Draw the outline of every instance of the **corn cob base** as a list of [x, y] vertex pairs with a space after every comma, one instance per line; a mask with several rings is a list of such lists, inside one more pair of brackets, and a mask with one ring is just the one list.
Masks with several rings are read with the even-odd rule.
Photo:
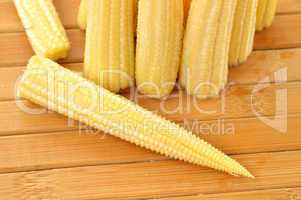
[[256, 21], [256, 30], [260, 31], [272, 25], [276, 13], [278, 2], [278, 0], [258, 0], [257, 18]]
[[13, 0], [30, 42], [36, 54], [42, 56], [55, 60], [66, 57], [68, 52], [70, 48], [70, 44], [63, 26], [52, 2], [52, 0]]
[[180, 64], [180, 57], [182, 46], [183, 28], [183, 0], [164, 1], [158, 0], [151, 1], [147, 0], [139, 0], [139, 13], [138, 20], [137, 39], [136, 62], [136, 78], [138, 90], [142, 93], [155, 98], [161, 98], [170, 94], [174, 88]]
[[[79, 9], [77, 19], [78, 26], [83, 30], [86, 30], [87, 23], [88, 7], [88, 0], [81, 0]], [[133, 4], [134, 27], [134, 32], [136, 32], [137, 18], [137, 1], [139, 0], [133, 0], [134, 3]]]
[[86, 42], [84, 64], [84, 73], [85, 77], [113, 92], [118, 92], [123, 89], [125, 89], [133, 85], [135, 63], [134, 48], [134, 40], [133, 23], [134, 25], [133, 9], [134, 0], [90, 0], [88, 4], [89, 11], [88, 16], [88, 20], [86, 36]]
[[229, 63], [230, 66], [235, 66], [240, 64], [246, 61], [248, 57], [251, 53], [253, 49], [254, 40], [256, 25], [257, 0], [240, 0], [237, 4], [235, 14], [231, 42], [230, 46]]
[[87, 25], [88, 5], [88, 0], [81, 0], [79, 9], [77, 18], [77, 22], [80, 29], [85, 30]]
[[94, 127], [120, 138], [164, 155], [177, 159], [186, 161], [194, 164], [207, 166], [235, 175], [240, 176], [253, 177], [247, 170], [234, 160], [227, 156], [204, 141], [198, 138], [190, 132], [171, 122], [142, 108], [128, 100], [122, 97], [116, 95], [86, 80], [80, 76], [70, 71], [47, 59], [39, 57], [32, 57], [29, 63], [19, 86], [19, 95], [36, 103], [67, 116], [85, 123], [90, 126]]
[[231, 35], [234, 14], [236, 6], [236, 0], [221, 1], [219, 0], [192, 0], [184, 39], [184, 47], [182, 58], [182, 63], [180, 73], [180, 82], [183, 88], [190, 94], [202, 99], [213, 97], [217, 97], [226, 84], [228, 75], [228, 60]]

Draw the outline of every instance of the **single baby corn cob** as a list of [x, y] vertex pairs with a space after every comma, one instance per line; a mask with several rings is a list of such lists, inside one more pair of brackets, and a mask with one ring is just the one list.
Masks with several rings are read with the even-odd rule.
[[88, 0], [81, 0], [79, 9], [77, 19], [78, 24], [80, 28], [80, 29], [85, 30], [86, 28], [87, 23], [87, 19]]
[[239, 0], [237, 3], [233, 26], [231, 42], [230, 46], [229, 63], [231, 66], [240, 64], [246, 61], [248, 57], [251, 53], [253, 49], [254, 39], [256, 26], [257, 0]]
[[275, 16], [278, 3], [278, 0], [258, 0], [257, 18], [256, 21], [256, 30], [260, 31], [267, 27], [271, 26]]
[[19, 95], [34, 102], [72, 118], [83, 122], [92, 127], [97, 128], [110, 134], [140, 146], [175, 159], [183, 160], [198, 165], [202, 165], [226, 172], [235, 175], [239, 176], [253, 177], [248, 171], [237, 162], [178, 125], [167, 120], [151, 112], [146, 110], [123, 97], [116, 95], [101, 87], [99, 87], [76, 74], [48, 59], [34, 56], [30, 61], [19, 85]]
[[183, 88], [185, 88], [188, 93], [202, 99], [204, 98], [215, 97], [219, 95], [220, 91], [224, 88], [227, 81], [228, 71], [228, 64], [229, 50], [231, 35], [234, 14], [236, 6], [236, 0], [192, 0], [184, 38], [184, 43], [180, 76], [180, 82]]
[[135, 61], [134, 60], [134, 44], [133, 21], [133, 0], [90, 0], [88, 6], [89, 7], [86, 40], [84, 64], [84, 73], [85, 77], [113, 92], [117, 92], [130, 86], [133, 82]]
[[137, 35], [136, 67], [136, 81], [138, 86], [138, 90], [142, 93], [157, 98], [164, 97], [171, 93], [174, 87], [178, 72], [180, 63], [180, 56], [182, 44], [183, 28], [183, 0], [161, 1], [163, 0], [139, 0], [139, 7]]
[[[81, 0], [81, 1], [78, 13], [78, 19], [77, 17], [78, 24], [80, 28], [80, 29], [85, 30], [87, 25], [87, 18], [88, 12], [87, 14], [88, 6], [88, 0]], [[133, 5], [134, 17], [134, 31], [136, 31], [136, 27], [137, 11], [137, 0], [132, 0], [134, 1]]]
[[68, 52], [70, 48], [70, 44], [63, 26], [52, 2], [52, 0], [13, 0], [30, 42], [36, 54], [42, 56], [55, 60], [66, 57]]

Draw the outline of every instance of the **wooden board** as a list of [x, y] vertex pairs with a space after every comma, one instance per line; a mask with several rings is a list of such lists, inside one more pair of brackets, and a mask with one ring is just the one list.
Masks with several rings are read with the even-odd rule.
[[[232, 177], [213, 170], [172, 160], [89, 128], [57, 114], [46, 110], [23, 99], [15, 99], [16, 82], [22, 74], [28, 59], [33, 53], [11, 0], [0, 0], [0, 198], [9, 200], [22, 199], [38, 200], [43, 199], [66, 199], [70, 200], [97, 199], [124, 199], [197, 200], [201, 199], [220, 200], [249, 200], [253, 199], [268, 200], [301, 200], [301, 50], [301, 0], [280, 0], [277, 16], [272, 27], [256, 34], [255, 50], [246, 64], [230, 69], [229, 84], [224, 94], [224, 99], [218, 99], [194, 102], [194, 106], [191, 105], [192, 99], [180, 91], [176, 91], [171, 98], [163, 102], [136, 95], [134, 99], [140, 105], [182, 125], [240, 161], [257, 177], [253, 180]], [[77, 28], [76, 15], [80, 0], [54, 0], [55, 4], [72, 43], [72, 49], [68, 57], [60, 62], [66, 67], [78, 72], [82, 71], [84, 40], [84, 33]], [[262, 120], [279, 120], [284, 113], [276, 107], [276, 102], [284, 93], [287, 100], [287, 131], [284, 133], [268, 124]], [[27, 114], [23, 108], [43, 111], [39, 114]], [[199, 109], [214, 111], [210, 113], [201, 113]], [[126, 91], [122, 94], [132, 99]], [[255, 88], [261, 88], [258, 92]], [[209, 129], [203, 127], [214, 127]]]

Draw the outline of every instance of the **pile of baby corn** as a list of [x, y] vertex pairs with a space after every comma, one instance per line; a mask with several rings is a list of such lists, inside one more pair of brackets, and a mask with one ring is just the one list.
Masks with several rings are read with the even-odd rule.
[[253, 49], [255, 30], [261, 30], [271, 25], [276, 12], [277, 0], [81, 0], [78, 16], [78, 23], [81, 29], [86, 30], [86, 37], [84, 61], [84, 75], [82, 76], [62, 67], [54, 61], [66, 57], [70, 48], [70, 44], [63, 26], [53, 4], [52, 0], [14, 0], [14, 2], [36, 56], [31, 58], [19, 86], [19, 95], [36, 103], [93, 127], [130, 142], [167, 156], [195, 164], [210, 167], [237, 176], [243, 176], [253, 178], [253, 175], [237, 162], [180, 126], [144, 109], [123, 97], [116, 94], [122, 90], [136, 85], [139, 92], [148, 96], [156, 98], [167, 97], [174, 89], [177, 82], [189, 94], [201, 99], [217, 97], [227, 84], [228, 66], [236, 66], [246, 61]]

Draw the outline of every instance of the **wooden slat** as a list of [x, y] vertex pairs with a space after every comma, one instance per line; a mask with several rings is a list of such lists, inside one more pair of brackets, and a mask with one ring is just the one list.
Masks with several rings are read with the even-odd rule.
[[148, 200], [208, 200], [208, 199], [207, 195], [195, 195], [191, 196], [187, 195], [187, 196], [178, 197], [174, 197], [160, 198], [155, 198], [155, 199], [153, 198]]
[[[12, 2], [12, 0], [0, 0], [0, 32], [12, 32], [23, 31], [23, 28], [17, 15], [16, 11]], [[66, 28], [72, 28], [77, 27], [76, 19], [80, 0], [54, 0], [54, 3], [61, 18], [62, 22]], [[301, 4], [299, 0], [280, 0], [278, 10], [278, 14], [282, 14], [299, 13], [301, 12]]]
[[[166, 158], [116, 138], [103, 133], [90, 130], [81, 130], [83, 131], [74, 130], [74, 131], [16, 136], [0, 137], [0, 160], [6, 162], [1, 162], [0, 169], [0, 173], [35, 170], [69, 167], [106, 164], [111, 163], [125, 163], [167, 159]], [[300, 123], [301, 119], [301, 115], [290, 115], [288, 118], [288, 131], [285, 135], [278, 132], [278, 131], [266, 125], [256, 118], [231, 120], [220, 121], [220, 125], [224, 124], [228, 131], [230, 126], [234, 127], [233, 132], [208, 133], [209, 131], [198, 129], [194, 129], [194, 133], [198, 135], [220, 149], [229, 154], [253, 153], [260, 152], [283, 151], [301, 149], [301, 137], [299, 137], [301, 130]], [[209, 122], [202, 122], [202, 127], [205, 124], [213, 128], [218, 126], [219, 121], [211, 121]]]
[[255, 191], [239, 192], [231, 193], [227, 193], [203, 195], [196, 195], [179, 197], [161, 198], [156, 200], [252, 200], [256, 199], [261, 200], [297, 200], [301, 198], [301, 188], [285, 188], [283, 189], [259, 190]]
[[[0, 101], [16, 100], [16, 90], [18, 82], [21, 79], [26, 67], [24, 66], [17, 66], [15, 67], [4, 67], [0, 68], [0, 74], [4, 75], [0, 77]], [[72, 63], [68, 64], [63, 64], [63, 66], [75, 72], [82, 72], [82, 68], [83, 64], [81, 63]]]
[[114, 199], [137, 198], [167, 197], [175, 194], [179, 195], [183, 195], [199, 193], [203, 194], [229, 192], [238, 192], [250, 190], [268, 189], [288, 187], [301, 187], [301, 167], [295, 167], [301, 165], [301, 151], [294, 151], [292, 152], [266, 153], [233, 156], [239, 161], [250, 169], [255, 175], [256, 179], [237, 178], [209, 169], [182, 163], [175, 161], [164, 161], [105, 166], [91, 166], [40, 171], [13, 173], [0, 175], [0, 196], [6, 197], [6, 199], [20, 199], [20, 197], [26, 199], [32, 195], [39, 199], [47, 198], [58, 199]]
[[301, 13], [301, 1], [299, 0], [279, 0], [278, 10], [278, 14], [284, 14], [297, 13]]
[[301, 188], [286, 188], [288, 189], [284, 189], [264, 190], [255, 191], [243, 192], [238, 192], [236, 193], [209, 195], [205, 197], [209, 200], [252, 200], [256, 199], [261, 200], [297, 200], [301, 198]]
[[[226, 94], [224, 100], [221, 98], [203, 101], [197, 100], [193, 100], [182, 92], [181, 92], [179, 97], [170, 99], [163, 102], [154, 99], [144, 98], [136, 98], [138, 99], [137, 103], [151, 111], [156, 112], [171, 120], [179, 122], [186, 120], [202, 120], [249, 117], [254, 117], [256, 112], [261, 115], [266, 115], [271, 116], [277, 114], [275, 104], [277, 91], [282, 90], [286, 90], [288, 103], [287, 108], [289, 114], [301, 113], [301, 96], [299, 95], [301, 92], [301, 82], [291, 82], [293, 83], [279, 84], [273, 84], [253, 94], [254, 85], [235, 85], [226, 90]], [[28, 112], [21, 107], [23, 104], [27, 107], [42, 110], [39, 106], [34, 105], [24, 100], [15, 102], [11, 101], [0, 102], [0, 135], [7, 135], [34, 132], [38, 132], [47, 130], [51, 131], [56, 130], [67, 130], [73, 127], [68, 126], [67, 119], [55, 113], [44, 110], [44, 113], [34, 114]], [[211, 110], [211, 114], [207, 112]]]
[[[22, 66], [19, 67], [12, 67], [0, 68], [0, 74], [2, 74], [0, 81], [0, 101], [7, 100], [12, 100], [16, 98], [16, 94], [15, 96], [16, 91], [16, 87], [18, 82], [21, 78], [26, 67]], [[70, 64], [64, 64], [65, 67], [69, 69], [77, 72], [81, 72], [82, 70], [82, 63], [74, 63]]]
[[[287, 68], [287, 81], [301, 81], [301, 73], [299, 73], [301, 58], [301, 49], [285, 49], [282, 50], [255, 51], [250, 57], [247, 62], [242, 65], [238, 67], [231, 67], [229, 75], [229, 82], [232, 84], [254, 84], [265, 79], [266, 78], [270, 78], [269, 82], [275, 81], [274, 76], [276, 71], [283, 68]], [[22, 74], [25, 67], [6, 67], [0, 68], [0, 74], [6, 74], [0, 80], [0, 100], [11, 100], [15, 98], [15, 84], [17, 79], [21, 77]], [[64, 66], [72, 70], [81, 71], [82, 69], [82, 63], [78, 63], [74, 64], [65, 64]]]
[[[0, 66], [4, 67], [11, 66], [21, 66], [26, 64], [28, 60], [33, 54], [33, 52], [25, 34], [23, 33], [4, 33], [0, 35], [0, 53], [1, 51], [0, 58]], [[66, 63], [75, 62], [82, 62], [83, 58], [84, 40], [84, 33], [79, 30], [75, 29], [71, 29], [67, 31], [67, 33], [69, 38], [71, 42], [71, 49], [66, 59], [61, 60], [61, 62], [68, 62]]]
[[257, 32], [256, 36], [255, 37], [255, 46], [254, 44], [255, 49], [271, 49], [290, 48], [294, 48], [301, 47], [301, 40], [300, 36], [301, 32], [301, 14], [296, 14], [294, 15], [282, 15], [276, 16], [275, 20], [272, 26], [268, 28], [261, 32]]
[[[12, 0], [0, 0], [0, 32], [15, 32], [24, 31], [24, 29], [18, 16]], [[76, 21], [77, 13], [79, 5], [80, 0], [54, 0], [54, 3], [62, 21], [62, 22], [66, 28], [73, 28], [77, 27]]]
[[300, 67], [301, 57], [301, 49], [284, 49], [280, 50], [270, 50], [260, 51], [260, 50], [253, 52], [249, 58], [248, 58], [247, 62], [237, 67], [231, 67], [229, 74], [229, 82], [233, 84], [252, 84], [257, 83], [267, 78], [271, 81], [275, 81], [274, 77], [276, 72], [281, 69], [287, 68], [287, 81], [300, 81], [301, 79]]
[[[300, 38], [301, 30], [301, 14], [296, 14], [292, 15], [281, 15], [276, 17], [275, 22], [272, 27], [262, 32], [257, 33], [255, 40], [255, 49], [267, 49], [290, 48], [301, 47], [301, 36]], [[0, 34], [0, 53], [0, 67], [15, 66], [21, 65], [19, 66], [25, 65], [29, 58], [33, 53], [30, 46], [28, 42], [25, 34], [21, 32], [22, 33], [6, 33]], [[60, 62], [80, 62], [83, 60], [84, 38], [84, 32], [77, 29], [69, 29], [67, 32], [72, 45], [71, 51], [68, 57]]]

